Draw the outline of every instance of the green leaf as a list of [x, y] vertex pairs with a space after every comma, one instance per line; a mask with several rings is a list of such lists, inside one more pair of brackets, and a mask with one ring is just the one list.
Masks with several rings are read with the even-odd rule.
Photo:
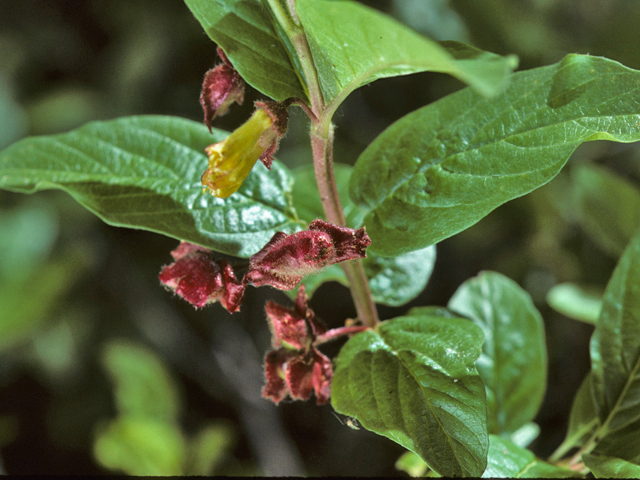
[[621, 459], [608, 456], [584, 455], [582, 458], [585, 464], [591, 471], [596, 478], [640, 478], [640, 465], [626, 461]]
[[[434, 245], [426, 248], [391, 258], [380, 257], [374, 253], [367, 254], [367, 258], [362, 261], [374, 301], [383, 304], [393, 306], [401, 306], [417, 297], [424, 289], [432, 273], [436, 257], [436, 250]], [[301, 283], [306, 286], [307, 294], [311, 295], [323, 282], [336, 281], [348, 287], [348, 282], [345, 274], [339, 265], [334, 265], [316, 274], [305, 277]], [[295, 298], [295, 291], [290, 291], [291, 298]]]
[[589, 374], [585, 379], [577, 392], [572, 405], [569, 421], [568, 431], [565, 439], [562, 445], [566, 445], [566, 451], [575, 446], [580, 446], [586, 443], [600, 423], [594, 405], [591, 388], [591, 375]]
[[556, 285], [550, 289], [546, 296], [547, 303], [555, 310], [568, 317], [591, 324], [595, 324], [600, 314], [602, 303], [602, 292], [601, 288], [590, 286], [584, 286], [571, 283], [563, 283]]
[[426, 463], [418, 455], [410, 451], [406, 451], [403, 455], [399, 457], [395, 464], [395, 468], [398, 470], [403, 471], [412, 477], [423, 477], [429, 469]]
[[640, 404], [638, 400], [640, 385], [640, 234], [632, 240], [618, 264], [605, 290], [602, 311], [591, 340], [590, 350], [592, 363], [591, 382], [594, 402], [601, 424], [599, 435], [600, 440], [593, 454], [612, 455], [627, 460], [640, 455]]
[[509, 438], [515, 445], [525, 448], [534, 440], [539, 436], [540, 432], [540, 426], [533, 422], [529, 422], [524, 425], [510, 435]]
[[579, 221], [585, 230], [605, 251], [618, 258], [622, 253], [633, 236], [640, 226], [640, 190], [632, 183], [600, 167], [583, 165], [572, 169], [572, 186], [576, 202], [576, 213]]
[[369, 212], [364, 223], [372, 240], [371, 251], [390, 256], [425, 247], [457, 233], [474, 224], [501, 204], [530, 192], [551, 180], [562, 168], [573, 151], [583, 142], [594, 140], [629, 142], [640, 140], [640, 97], [639, 93], [640, 73], [607, 59], [580, 55], [569, 55], [558, 64], [513, 74], [506, 90], [494, 98], [486, 99], [467, 88], [409, 114], [386, 129], [358, 158], [350, 183], [350, 194], [355, 203]]
[[418, 309], [405, 316], [382, 323], [376, 331], [368, 330], [352, 337], [342, 349], [336, 361], [336, 368], [332, 383], [332, 405], [337, 412], [356, 418], [364, 428], [387, 437], [417, 454], [438, 474], [448, 476], [480, 476], [485, 469], [488, 444], [486, 425], [486, 408], [484, 387], [474, 365], [481, 350], [482, 334], [480, 329], [465, 319], [422, 315]]
[[583, 477], [579, 473], [549, 464], [539, 459], [530, 451], [516, 445], [510, 441], [495, 435], [490, 435], [490, 443], [487, 468], [482, 477], [485, 478], [578, 478]]
[[209, 37], [223, 49], [235, 68], [247, 83], [271, 98], [280, 101], [290, 97], [308, 98], [293, 63], [292, 54], [275, 27], [275, 21], [260, 0], [183, 0]]
[[109, 469], [123, 472], [129, 475], [142, 476], [167, 476], [182, 475], [186, 454], [186, 446], [185, 441], [180, 430], [176, 425], [151, 418], [128, 416], [122, 416], [98, 429], [94, 445], [94, 454], [99, 463]]
[[187, 475], [205, 476], [215, 475], [218, 469], [238, 439], [232, 424], [228, 423], [219, 422], [203, 428], [190, 443], [188, 462], [186, 472]]
[[111, 225], [144, 229], [205, 246], [217, 251], [241, 257], [248, 257], [263, 247], [276, 231], [290, 232], [298, 228], [289, 208], [291, 179], [287, 169], [276, 161], [269, 172], [263, 165], [257, 165], [237, 192], [227, 199], [219, 199], [202, 192], [200, 177], [207, 167], [207, 158], [202, 152], [207, 145], [223, 140], [228, 134], [216, 129], [212, 137], [204, 125], [177, 117], [143, 116], [128, 117], [106, 122], [93, 122], [71, 132], [59, 135], [27, 138], [0, 152], [0, 188], [25, 193], [51, 189], [62, 189], [74, 197], [79, 203]]
[[[400, 306], [415, 298], [425, 287], [434, 267], [436, 255], [435, 246], [423, 249], [392, 258], [385, 258], [369, 252], [363, 263], [374, 301], [391, 306]], [[294, 170], [293, 175], [295, 180], [292, 192], [293, 205], [300, 219], [309, 223], [318, 218], [324, 218], [324, 214], [315, 180], [313, 166], [304, 166]], [[348, 184], [352, 169], [351, 165], [335, 164], [334, 169], [339, 194], [343, 202], [343, 206], [348, 226], [355, 228], [360, 225], [364, 217], [361, 210], [348, 198]], [[311, 295], [323, 282], [336, 281], [348, 286], [347, 278], [339, 265], [334, 265], [314, 275], [305, 277], [302, 282], [306, 287], [307, 294]], [[295, 298], [296, 293], [292, 290], [290, 297]]]
[[177, 421], [180, 409], [180, 400], [176, 384], [170, 373], [158, 357], [151, 351], [139, 345], [126, 341], [114, 340], [107, 344], [103, 352], [102, 359], [103, 364], [114, 384], [116, 405], [120, 414], [149, 418], [165, 421]]
[[449, 310], [469, 318], [483, 330], [485, 339], [482, 354], [477, 363], [478, 370], [487, 390], [488, 418], [489, 433], [508, 434], [514, 432], [534, 418], [541, 404], [546, 386], [547, 363], [543, 320], [528, 294], [510, 279], [496, 272], [481, 272], [478, 276], [463, 283], [453, 295], [448, 305]]
[[441, 45], [419, 34], [388, 16], [357, 2], [334, 0], [297, 0], [296, 7], [311, 49], [325, 101], [334, 103], [334, 108], [354, 90], [377, 79], [426, 71], [448, 73], [469, 84], [483, 95], [493, 95], [503, 87], [512, 71], [517, 65], [517, 59], [514, 55], [505, 58], [455, 42], [447, 42]]

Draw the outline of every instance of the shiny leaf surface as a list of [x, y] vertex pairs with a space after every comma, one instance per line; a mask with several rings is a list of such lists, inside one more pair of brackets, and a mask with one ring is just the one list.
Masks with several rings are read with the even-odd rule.
[[61, 189], [73, 196], [79, 203], [111, 225], [144, 229], [205, 246], [217, 251], [241, 257], [248, 257], [263, 247], [276, 231], [292, 232], [298, 228], [290, 212], [289, 195], [292, 181], [287, 169], [277, 162], [269, 170], [258, 164], [237, 192], [227, 199], [219, 199], [202, 192], [200, 177], [208, 165], [203, 150], [207, 145], [223, 140], [229, 134], [216, 129], [213, 136], [199, 123], [174, 117], [143, 116], [91, 123], [65, 134], [27, 138], [0, 152], [0, 188], [25, 193], [51, 189]]
[[223, 49], [235, 68], [245, 80], [249, 84], [261, 92], [276, 100], [280, 101], [290, 97], [307, 98], [304, 89], [296, 72], [289, 49], [276, 29], [270, 13], [260, 0], [185, 0], [185, 3], [210, 38]]
[[358, 158], [350, 183], [350, 194], [355, 203], [368, 212], [364, 223], [372, 240], [371, 251], [390, 256], [431, 245], [472, 225], [503, 203], [530, 192], [551, 180], [560, 170], [576, 147], [585, 141], [598, 140], [631, 142], [640, 140], [640, 73], [607, 59], [580, 55], [569, 55], [557, 64], [514, 74], [504, 92], [488, 100], [467, 88], [409, 114], [386, 129]]
[[533, 419], [541, 404], [546, 386], [547, 361], [543, 321], [528, 293], [507, 277], [495, 272], [482, 272], [478, 276], [463, 283], [455, 293], [448, 304], [450, 310], [469, 318], [483, 330], [485, 339], [482, 354], [477, 363], [478, 371], [487, 388], [488, 426], [490, 433], [505, 434], [512, 433]]
[[515, 55], [504, 58], [457, 42], [447, 42], [440, 44], [420, 35], [392, 18], [358, 2], [334, 0], [297, 0], [296, 7], [310, 46], [326, 103], [335, 100], [338, 104], [352, 91], [377, 79], [426, 71], [448, 73], [469, 84], [483, 95], [493, 95], [504, 86], [512, 70], [518, 64]]
[[480, 476], [485, 469], [488, 444], [486, 425], [486, 408], [484, 387], [476, 370], [474, 364], [481, 351], [482, 331], [466, 319], [430, 316], [416, 308], [406, 316], [383, 322], [376, 331], [369, 330], [352, 337], [345, 345], [338, 356], [332, 386], [332, 406], [340, 413], [356, 418], [364, 428], [385, 436], [417, 454], [438, 474], [448, 476]]

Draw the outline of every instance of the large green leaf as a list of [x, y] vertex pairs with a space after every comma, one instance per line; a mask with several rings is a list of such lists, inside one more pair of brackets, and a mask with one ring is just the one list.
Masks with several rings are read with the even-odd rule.
[[488, 420], [489, 433], [510, 434], [532, 420], [540, 407], [546, 386], [547, 362], [543, 321], [529, 295], [510, 279], [496, 272], [482, 272], [478, 276], [463, 283], [452, 297], [448, 305], [450, 310], [469, 318], [483, 330], [485, 339], [482, 354], [477, 363], [478, 370], [487, 390]]
[[0, 188], [26, 193], [49, 189], [63, 189], [85, 207], [111, 225], [145, 229], [202, 245], [217, 251], [242, 257], [248, 257], [263, 247], [276, 231], [292, 231], [298, 228], [290, 211], [291, 177], [286, 168], [276, 161], [269, 172], [259, 163], [238, 191], [227, 199], [218, 199], [202, 191], [200, 176], [207, 167], [207, 159], [202, 150], [208, 145], [225, 138], [228, 134], [216, 129], [212, 137], [204, 125], [177, 117], [141, 116], [102, 122], [93, 122], [71, 132], [59, 135], [27, 138], [0, 152]]
[[560, 478], [583, 477], [579, 473], [552, 465], [537, 458], [532, 452], [496, 435], [490, 435], [490, 443], [487, 468], [482, 477], [485, 478]]
[[338, 104], [352, 91], [377, 79], [420, 72], [429, 71], [448, 73], [471, 85], [481, 94], [492, 95], [501, 89], [517, 64], [517, 58], [513, 56], [505, 58], [455, 42], [447, 42], [441, 45], [419, 34], [391, 18], [369, 7], [353, 1], [329, 0], [297, 0], [296, 7], [310, 46], [326, 103], [335, 100]]
[[279, 102], [289, 97], [307, 98], [294, 64], [290, 49], [276, 30], [275, 24], [269, 12], [260, 0], [183, 0], [210, 38], [223, 48], [235, 68], [250, 85]]
[[431, 316], [416, 308], [406, 316], [383, 322], [376, 331], [368, 330], [353, 337], [345, 344], [336, 360], [336, 368], [332, 383], [332, 406], [340, 413], [354, 417], [367, 429], [389, 438], [421, 456], [433, 470], [444, 476], [480, 476], [485, 469], [488, 444], [486, 425], [486, 408], [484, 387], [474, 366], [481, 349], [482, 331], [466, 319]]
[[609, 253], [618, 258], [622, 253], [633, 236], [640, 226], [640, 190], [632, 183], [600, 167], [589, 165], [584, 165], [572, 170], [572, 185], [576, 201], [577, 217], [588, 234]]
[[[374, 301], [393, 306], [400, 306], [415, 298], [424, 289], [434, 267], [436, 255], [435, 245], [424, 249], [391, 258], [380, 257], [374, 253], [368, 253], [363, 263]], [[318, 218], [323, 218], [324, 214], [315, 180], [313, 165], [298, 168], [293, 171], [294, 183], [292, 194], [293, 204], [300, 219], [310, 222]], [[348, 183], [352, 170], [351, 166], [335, 163], [334, 170], [338, 189], [348, 226], [357, 227], [363, 219], [362, 211], [348, 197]], [[346, 276], [338, 264], [323, 270], [317, 274], [305, 277], [302, 282], [306, 287], [307, 294], [311, 295], [323, 283], [329, 281], [337, 281], [345, 285], [349, 285]], [[296, 295], [295, 291], [290, 291], [293, 299]]]
[[558, 173], [577, 146], [585, 141], [600, 140], [631, 142], [640, 140], [640, 73], [607, 59], [580, 55], [570, 55], [557, 64], [514, 74], [506, 90], [495, 98], [485, 99], [468, 88], [409, 114], [389, 127], [362, 153], [355, 166], [350, 183], [350, 194], [356, 204], [369, 212], [364, 222], [372, 241], [371, 250], [390, 256], [431, 245], [472, 225], [503, 203], [525, 194], [546, 183]]
[[593, 454], [610, 455], [629, 460], [640, 455], [640, 245], [640, 236], [636, 236], [631, 242], [619, 262], [605, 290], [602, 311], [592, 337], [590, 350], [592, 363], [591, 382], [595, 407], [601, 422], [599, 435], [600, 440]]
[[585, 455], [583, 458], [584, 463], [591, 471], [596, 478], [640, 478], [640, 465], [623, 460], [618, 458], [607, 456]]

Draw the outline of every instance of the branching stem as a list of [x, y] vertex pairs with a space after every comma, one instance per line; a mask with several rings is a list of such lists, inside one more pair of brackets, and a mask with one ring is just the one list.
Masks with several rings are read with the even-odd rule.
[[[331, 122], [332, 109], [328, 109], [323, 97], [317, 72], [306, 36], [295, 10], [295, 2], [287, 1], [287, 13], [279, 0], [267, 0], [277, 19], [281, 24], [295, 50], [302, 68], [311, 104], [310, 109], [296, 101], [310, 117], [312, 123], [311, 132], [311, 141], [314, 163], [315, 176], [326, 220], [331, 223], [341, 226], [346, 226], [346, 221], [340, 200], [333, 170], [333, 126]], [[374, 327], [380, 322], [361, 260], [352, 260], [341, 264], [349, 283], [359, 319], [368, 327]]]

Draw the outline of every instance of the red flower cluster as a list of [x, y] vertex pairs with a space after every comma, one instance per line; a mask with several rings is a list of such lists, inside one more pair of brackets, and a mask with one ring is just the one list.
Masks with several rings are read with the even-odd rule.
[[267, 383], [263, 390], [263, 396], [277, 403], [288, 395], [297, 400], [307, 400], [314, 390], [317, 403], [324, 404], [329, 401], [331, 381], [333, 373], [330, 360], [313, 346], [315, 339], [326, 332], [326, 326], [315, 317], [313, 311], [309, 308], [304, 286], [300, 286], [293, 311], [272, 302], [267, 303], [266, 310], [273, 337], [272, 344], [274, 349], [268, 352], [265, 358], [265, 372]]
[[231, 313], [238, 311], [244, 295], [245, 286], [238, 282], [231, 266], [226, 260], [216, 261], [213, 257], [211, 250], [186, 242], [181, 242], [177, 249], [171, 252], [175, 262], [163, 268], [159, 276], [162, 283], [196, 307], [202, 307], [208, 304], [218, 301]]
[[244, 276], [243, 284], [251, 283], [255, 286], [270, 285], [282, 290], [291, 290], [299, 283], [304, 276], [318, 271], [330, 265], [352, 259], [366, 257], [366, 248], [370, 245], [371, 241], [363, 228], [356, 230], [345, 227], [340, 227], [318, 219], [312, 222], [307, 230], [288, 235], [282, 232], [276, 233], [263, 249], [251, 257], [249, 272]]
[[211, 132], [211, 124], [214, 118], [225, 114], [232, 103], [236, 102], [241, 106], [244, 98], [244, 81], [232, 65], [221, 48], [218, 47], [217, 52], [224, 63], [217, 66], [207, 72], [204, 79], [200, 98], [200, 102], [204, 111], [204, 122]]

